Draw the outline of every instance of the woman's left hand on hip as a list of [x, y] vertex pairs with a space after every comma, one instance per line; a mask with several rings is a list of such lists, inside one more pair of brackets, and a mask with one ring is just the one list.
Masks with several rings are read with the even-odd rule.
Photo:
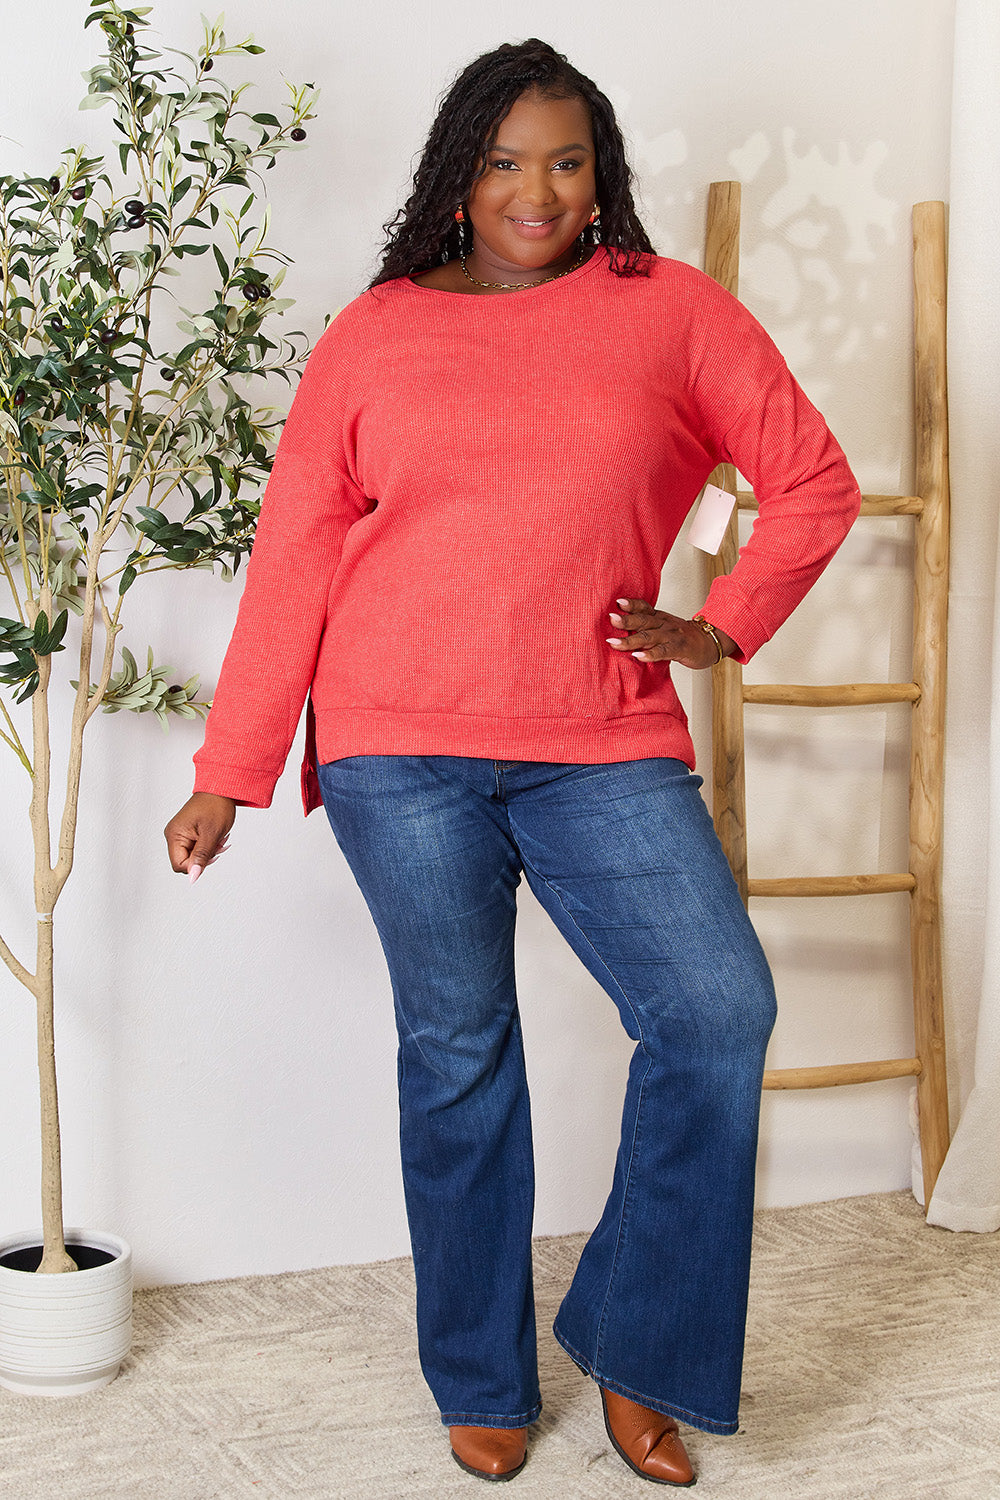
[[[614, 650], [629, 653], [642, 662], [675, 661], [696, 671], [715, 665], [718, 654], [712, 635], [695, 622], [655, 608], [645, 601], [638, 599], [622, 599], [617, 601], [618, 608], [608, 613], [612, 625], [629, 633], [622, 638], [608, 638], [608, 643]], [[736, 650], [736, 642], [715, 626], [725, 656]]]

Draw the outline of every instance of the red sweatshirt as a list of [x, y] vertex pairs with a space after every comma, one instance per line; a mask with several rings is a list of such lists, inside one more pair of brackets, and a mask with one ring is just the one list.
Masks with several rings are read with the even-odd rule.
[[[606, 645], [616, 597], [657, 599], [662, 565], [699, 490], [717, 462], [733, 462], [755, 488], [760, 516], [731, 576], [713, 582], [703, 613], [737, 642], [744, 662], [775, 632], [829, 561], [857, 514], [860, 496], [843, 453], [764, 331], [739, 302], [687, 264], [655, 258], [650, 277], [618, 278], [603, 248], [575, 272], [535, 288], [498, 295], [460, 295], [397, 280], [365, 293], [345, 308], [318, 342], [301, 379], [269, 479], [237, 621], [197, 761], [196, 789], [268, 806], [310, 690], [319, 762], [360, 754], [435, 754], [578, 763], [670, 756], [694, 763], [692, 742], [666, 663], [643, 663]], [[307, 811], [318, 802], [315, 777], [304, 778]]]

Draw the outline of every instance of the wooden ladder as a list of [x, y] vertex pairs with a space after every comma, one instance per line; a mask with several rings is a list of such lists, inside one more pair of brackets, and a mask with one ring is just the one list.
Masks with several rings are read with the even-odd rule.
[[[907, 1058], [766, 1071], [765, 1089], [814, 1088], [916, 1076], [925, 1206], [929, 1201], [950, 1140], [944, 1036], [939, 888], [940, 884], [949, 534], [948, 430], [946, 375], [946, 240], [944, 204], [926, 201], [913, 209], [916, 496], [864, 495], [861, 516], [913, 516], [915, 524], [914, 605], [912, 682], [825, 685], [745, 685], [741, 665], [727, 658], [712, 670], [713, 800], [715, 826], [746, 904], [749, 897], [835, 896], [909, 891], [915, 1056]], [[900, 703], [912, 704], [910, 774], [909, 868], [906, 873], [754, 880], [748, 876], [745, 799], [744, 704], [762, 704], [803, 707]], [[739, 289], [740, 183], [719, 181], [709, 186], [705, 270], [735, 296]], [[739, 552], [738, 511], [757, 508], [753, 494], [737, 491], [735, 469], [720, 465], [710, 480], [738, 498], [719, 556], [708, 558], [709, 580], [733, 569]]]

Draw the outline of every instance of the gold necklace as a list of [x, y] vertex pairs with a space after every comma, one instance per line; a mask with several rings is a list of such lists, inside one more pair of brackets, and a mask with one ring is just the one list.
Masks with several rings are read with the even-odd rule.
[[467, 256], [461, 255], [460, 260], [463, 273], [468, 281], [477, 286], [489, 289], [515, 290], [538, 286], [567, 275], [579, 268], [582, 263], [586, 247], [582, 243], [579, 252], [574, 264], [564, 270], [543, 278], [536, 282], [522, 283], [505, 283], [481, 281], [473, 276], [467, 267]]

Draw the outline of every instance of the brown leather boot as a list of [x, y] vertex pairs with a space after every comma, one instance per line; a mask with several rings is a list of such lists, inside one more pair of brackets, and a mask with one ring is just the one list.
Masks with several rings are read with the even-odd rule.
[[526, 1428], [507, 1429], [459, 1425], [449, 1428], [453, 1456], [462, 1469], [478, 1477], [492, 1481], [504, 1481], [512, 1479], [523, 1468], [526, 1458]]
[[635, 1473], [653, 1482], [684, 1487], [695, 1484], [696, 1476], [678, 1432], [678, 1427], [673, 1418], [644, 1407], [602, 1387], [601, 1392], [606, 1429], [616, 1452]]

